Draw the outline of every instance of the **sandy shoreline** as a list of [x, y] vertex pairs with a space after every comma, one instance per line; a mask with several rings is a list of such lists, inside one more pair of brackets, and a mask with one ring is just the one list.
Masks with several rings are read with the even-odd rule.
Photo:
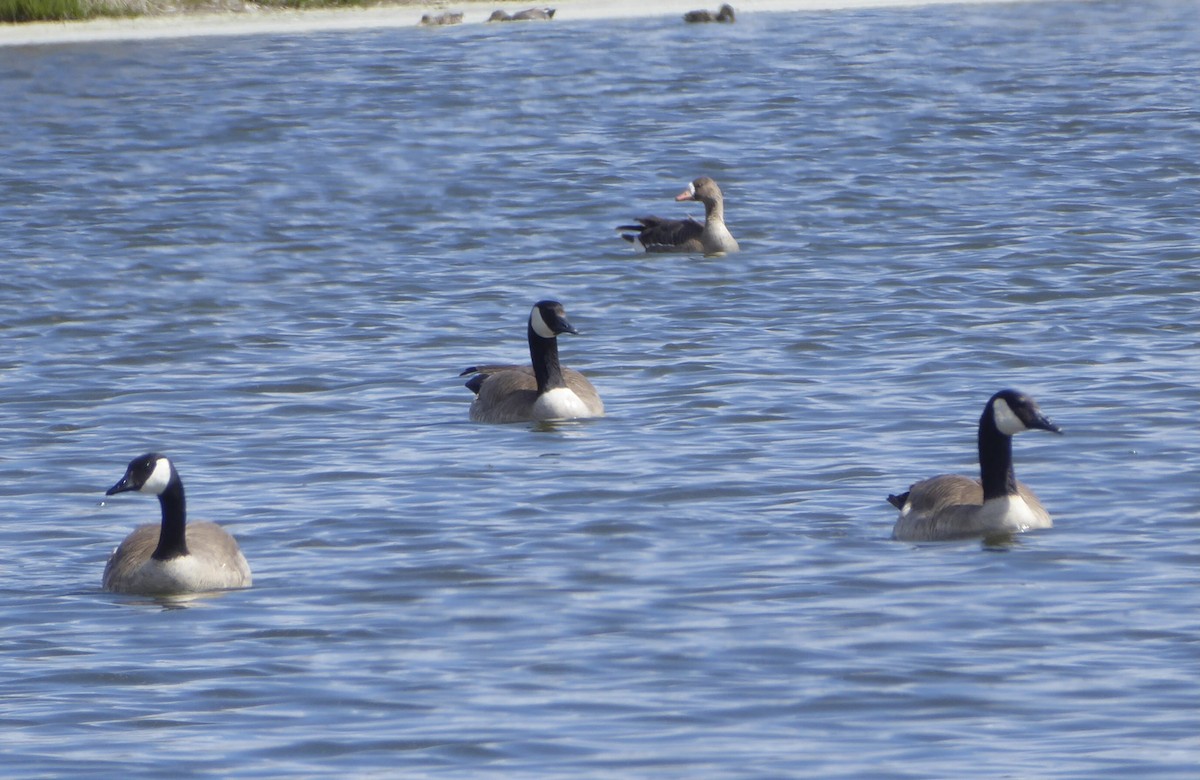
[[[52, 44], [207, 36], [278, 34], [416, 26], [423, 14], [463, 10], [465, 24], [483, 23], [494, 10], [501, 8], [511, 12], [539, 4], [557, 8], [554, 23], [573, 20], [675, 16], [697, 8], [716, 8], [723, 0], [654, 0], [649, 3], [637, 0], [570, 0], [541, 3], [490, 2], [474, 0], [470, 2], [436, 2], [397, 6], [329, 10], [224, 12], [208, 14], [150, 16], [127, 19], [104, 19], [84, 21], [0, 25], [0, 46]], [[752, 13], [928, 5], [961, 3], [965, 0], [744, 0], [733, 4], [740, 16]], [[972, 2], [1006, 2], [1010, 0], [968, 0]]]

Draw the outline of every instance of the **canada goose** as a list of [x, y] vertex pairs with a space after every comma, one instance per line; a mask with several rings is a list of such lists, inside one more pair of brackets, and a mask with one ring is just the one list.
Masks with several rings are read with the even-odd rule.
[[684, 21], [691, 23], [718, 22], [721, 23], [731, 23], [735, 22], [734, 9], [728, 4], [722, 4], [716, 15], [706, 10], [691, 11], [684, 14]]
[[438, 14], [424, 14], [420, 21], [420, 25], [425, 26], [443, 26], [459, 24], [463, 21], [464, 16], [463, 12], [446, 12]]
[[1046, 418], [1032, 397], [1007, 388], [995, 394], [988, 401], [979, 421], [978, 444], [981, 481], [958, 475], [940, 475], [914, 484], [904, 494], [888, 496], [888, 501], [901, 511], [893, 530], [893, 539], [906, 541], [932, 541], [1010, 533], [1052, 527], [1051, 517], [1028, 487], [1016, 480], [1012, 462], [1012, 436], [1027, 430], [1040, 429], [1061, 434], [1061, 429]]
[[465, 385], [477, 395], [470, 406], [470, 419], [478, 422], [503, 423], [599, 417], [604, 415], [603, 404], [596, 390], [586, 377], [579, 372], [559, 365], [557, 336], [562, 333], [578, 334], [568, 320], [561, 302], [544, 300], [534, 304], [529, 317], [527, 330], [532, 366], [484, 365], [467, 368], [459, 376], [474, 374]]
[[141, 525], [128, 535], [112, 554], [104, 570], [102, 585], [108, 591], [146, 595], [169, 595], [249, 587], [252, 583], [250, 569], [234, 538], [213, 522], [198, 522], [187, 525], [184, 489], [178, 472], [168, 457], [155, 453], [148, 453], [131, 461], [122, 479], [105, 492], [107, 496], [131, 490], [157, 495], [161, 504], [162, 523]]
[[692, 200], [703, 202], [706, 212], [706, 218], [703, 224], [691, 218], [679, 220], [650, 216], [636, 219], [639, 224], [618, 226], [617, 230], [635, 231], [622, 234], [623, 238], [648, 252], [699, 252], [710, 255], [738, 252], [739, 246], [724, 223], [723, 196], [716, 182], [708, 177], [700, 177], [691, 182], [685, 190], [675, 197], [676, 202]]
[[539, 8], [535, 7], [518, 12], [514, 14], [509, 14], [502, 10], [495, 10], [488, 20], [489, 22], [506, 21], [549, 20], [553, 18], [556, 9], [552, 8]]

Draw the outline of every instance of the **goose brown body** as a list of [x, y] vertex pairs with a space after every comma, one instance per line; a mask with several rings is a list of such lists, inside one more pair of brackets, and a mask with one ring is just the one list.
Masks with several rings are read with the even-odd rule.
[[511, 14], [503, 10], [497, 10], [489, 17], [488, 22], [531, 21], [548, 20], [553, 19], [556, 9], [547, 7], [535, 7], [520, 11]]
[[[540, 418], [538, 410], [539, 393], [536, 376], [531, 366], [475, 366], [472, 381], [479, 378], [477, 395], [470, 408], [470, 419], [479, 422], [504, 423], [542, 419], [564, 419], [561, 415]], [[564, 367], [562, 373], [566, 387], [581, 403], [579, 413], [571, 414], [575, 418], [604, 416], [604, 406], [594, 386], [585, 376], [576, 370]]]
[[420, 21], [420, 25], [425, 26], [445, 26], [454, 25], [462, 23], [464, 16], [463, 12], [445, 12], [436, 14], [424, 14]]
[[903, 512], [893, 528], [893, 538], [910, 541], [935, 541], [982, 536], [994, 533], [1008, 533], [1052, 527], [1052, 519], [1032, 490], [1019, 481], [1016, 495], [994, 499], [990, 511], [986, 511], [982, 482], [963, 475], [941, 475], [913, 484], [907, 492], [891, 503]]
[[728, 23], [732, 23], [736, 20], [734, 10], [730, 4], [723, 4], [716, 13], [711, 12], [707, 10], [701, 10], [691, 11], [684, 14], [684, 21], [691, 23], [705, 23], [709, 22]]
[[217, 524], [205, 521], [189, 523], [187, 529], [188, 555], [164, 561], [154, 559], [153, 554], [159, 543], [161, 524], [146, 524], [138, 527], [125, 538], [107, 561], [101, 585], [107, 591], [148, 595], [212, 591], [248, 587], [253, 583], [250, 568], [235, 539]]

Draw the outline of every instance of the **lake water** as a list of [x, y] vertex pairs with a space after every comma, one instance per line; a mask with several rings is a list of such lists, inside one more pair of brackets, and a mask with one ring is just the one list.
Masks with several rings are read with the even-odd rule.
[[[1200, 770], [1200, 216], [1200, 4], [1069, 2], [739, 16], [737, 25], [688, 27], [675, 18], [0, 48], [5, 148], [0, 158], [0, 492], [0, 774], [16, 777], [447, 777], [1194, 778]], [[975, 424], [987, 396], [1006, 385], [1029, 391], [1066, 435], [1028, 434], [1015, 441], [1016, 468], [1055, 516], [1056, 526], [1004, 545], [894, 543], [887, 495], [936, 472], [975, 472]], [[105, 594], [98, 587], [107, 554], [135, 524], [157, 519], [157, 502], [135, 493], [103, 498], [133, 456], [155, 448], [175, 457], [194, 517], [220, 521], [238, 537], [256, 575], [253, 589], [176, 604]], [[589, 373], [609, 407], [606, 419], [548, 426], [471, 424], [459, 370], [480, 361], [524, 361], [528, 307], [544, 296], [561, 299], [581, 335], [562, 339], [564, 362]], [[670, 198], [702, 173], [720, 181], [742, 253], [724, 258], [636, 255], [612, 228], [635, 216], [700, 214]]]

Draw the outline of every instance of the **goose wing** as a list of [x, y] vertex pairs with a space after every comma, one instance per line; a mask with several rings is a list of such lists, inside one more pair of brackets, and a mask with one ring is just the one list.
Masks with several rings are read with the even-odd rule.
[[637, 225], [618, 226], [617, 230], [632, 231], [621, 235], [624, 239], [639, 245], [649, 252], [699, 251], [703, 249], [702, 236], [704, 228], [703, 224], [691, 218], [683, 219], [668, 219], [651, 216], [636, 219]]
[[[898, 506], [903, 512], [906, 506], [909, 513], [927, 514], [940, 512], [949, 507], [961, 505], [981, 506], [983, 502], [982, 484], [977, 480], [961, 475], [940, 475], [913, 484], [903, 496], [904, 500]], [[894, 505], [898, 505], [892, 499], [901, 497], [888, 497]]]
[[151, 557], [158, 545], [161, 523], [151, 523], [137, 526], [118, 546], [107, 561], [102, 577], [102, 587], [109, 591], [121, 591], [126, 583], [132, 581], [136, 573]]
[[493, 370], [477, 371], [465, 385], [476, 394], [469, 411], [470, 419], [477, 422], [500, 423], [531, 421], [534, 407], [538, 398], [537, 381], [530, 366], [489, 366], [484, 368]]
[[893, 529], [892, 538], [907, 541], [928, 541], [943, 540], [971, 535], [975, 529], [974, 519], [983, 503], [983, 491], [979, 481], [962, 475], [942, 475], [914, 483], [906, 493], [888, 497], [889, 502], [901, 510]]
[[459, 375], [460, 377], [470, 375], [470, 379], [464, 385], [477, 395], [485, 380], [490, 376], [503, 372], [519, 372], [525, 374], [534, 381], [534, 387], [536, 391], [536, 381], [532, 366], [524, 366], [500, 364], [474, 366], [464, 369]]

